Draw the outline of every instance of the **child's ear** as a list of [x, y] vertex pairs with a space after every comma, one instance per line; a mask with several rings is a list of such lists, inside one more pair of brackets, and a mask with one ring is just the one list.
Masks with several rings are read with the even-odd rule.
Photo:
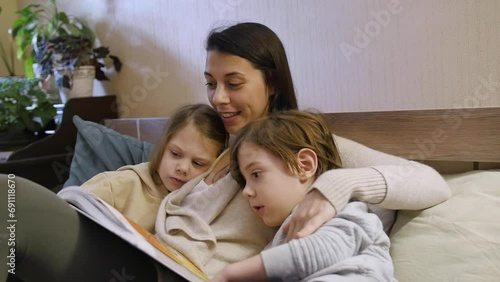
[[315, 174], [317, 170], [317, 157], [316, 153], [312, 150], [308, 148], [302, 148], [297, 154], [297, 161], [299, 165], [300, 170], [299, 174], [299, 178], [304, 181], [306, 181], [312, 178]]

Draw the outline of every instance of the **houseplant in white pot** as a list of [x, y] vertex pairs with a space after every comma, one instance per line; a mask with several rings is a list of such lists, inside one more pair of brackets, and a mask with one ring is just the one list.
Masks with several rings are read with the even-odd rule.
[[90, 39], [93, 43], [95, 39], [95, 34], [83, 20], [68, 15], [64, 12], [59, 10], [56, 4], [55, 0], [50, 0], [44, 4], [29, 4], [16, 12], [20, 16], [12, 25], [12, 34], [17, 46], [17, 57], [25, 62], [25, 72], [27, 77], [34, 77], [31, 67], [35, 60], [35, 48], [38, 40], [41, 38], [53, 38], [66, 35], [81, 36]]
[[[91, 28], [81, 19], [68, 15], [64, 12], [59, 10], [55, 0], [49, 0], [46, 5], [30, 4], [18, 11], [20, 18], [12, 25], [12, 34], [18, 46], [17, 56], [27, 61], [35, 63], [33, 67], [37, 76], [45, 81], [51, 76], [55, 76], [62, 102], [66, 101], [69, 95], [75, 94], [87, 96], [92, 94], [93, 83], [92, 72], [95, 71], [95, 78], [99, 80], [106, 80], [107, 78], [102, 71], [104, 58], [108, 56], [113, 62], [114, 67], [118, 72], [121, 67], [121, 63], [117, 57], [109, 56], [109, 51], [106, 47], [94, 48], [95, 35]], [[77, 44], [85, 44], [81, 49]], [[108, 51], [104, 56], [104, 51]]]
[[51, 74], [55, 76], [56, 83], [60, 91], [61, 99], [63, 103], [69, 98], [87, 96], [92, 96], [93, 86], [93, 79], [104, 80], [108, 80], [102, 69], [106, 67], [104, 63], [108, 57], [112, 66], [116, 71], [120, 71], [121, 67], [121, 62], [118, 57], [110, 55], [108, 47], [103, 47], [93, 48], [93, 44], [90, 38], [66, 35], [53, 38], [40, 38], [37, 42], [35, 59], [40, 66], [41, 75], [42, 79]]

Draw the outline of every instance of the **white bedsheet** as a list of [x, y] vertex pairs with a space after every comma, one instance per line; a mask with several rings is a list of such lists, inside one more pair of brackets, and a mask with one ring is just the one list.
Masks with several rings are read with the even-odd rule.
[[465, 281], [469, 282], [490, 281], [500, 282], [500, 171], [473, 171], [467, 173], [445, 176], [453, 192], [452, 198], [445, 202], [421, 212], [400, 211], [394, 227], [391, 233], [391, 253], [395, 267], [395, 276], [399, 281], [426, 282]]

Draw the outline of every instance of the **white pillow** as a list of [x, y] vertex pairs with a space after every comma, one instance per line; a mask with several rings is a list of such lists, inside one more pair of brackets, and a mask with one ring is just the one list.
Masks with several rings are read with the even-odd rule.
[[393, 258], [395, 270], [395, 277], [401, 282], [410, 281], [414, 282], [445, 281], [500, 281], [500, 171], [472, 171], [467, 173], [444, 176], [450, 186], [453, 194], [452, 198], [445, 202], [423, 211], [400, 211], [394, 227], [390, 235], [391, 239], [391, 254]]

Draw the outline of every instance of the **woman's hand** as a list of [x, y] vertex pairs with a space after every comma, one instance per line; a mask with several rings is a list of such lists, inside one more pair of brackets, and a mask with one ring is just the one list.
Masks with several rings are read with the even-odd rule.
[[316, 189], [311, 190], [299, 204], [294, 212], [290, 221], [288, 224], [284, 226], [284, 230], [287, 234], [286, 242], [287, 242], [293, 239], [299, 239], [314, 233], [317, 229], [336, 215], [336, 211], [332, 204]]

